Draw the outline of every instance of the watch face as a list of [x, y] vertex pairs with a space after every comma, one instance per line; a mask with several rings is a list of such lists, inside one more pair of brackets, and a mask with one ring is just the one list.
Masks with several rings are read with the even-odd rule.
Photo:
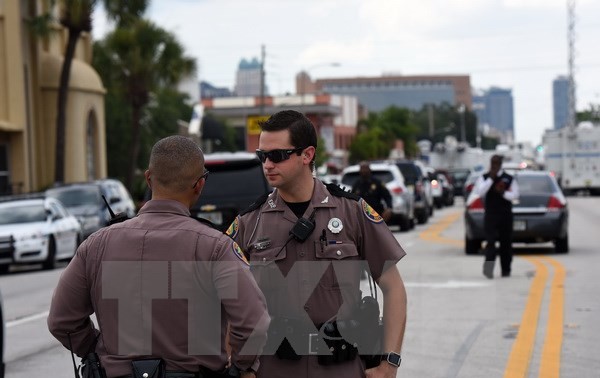
[[401, 356], [398, 354], [394, 352], [390, 352], [387, 356], [386, 361], [392, 365], [397, 366], [397, 367], [400, 366], [401, 360]]

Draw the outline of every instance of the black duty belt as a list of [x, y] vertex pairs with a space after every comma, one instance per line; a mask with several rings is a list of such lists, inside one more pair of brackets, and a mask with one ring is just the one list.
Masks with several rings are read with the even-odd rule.
[[[206, 375], [200, 372], [192, 373], [194, 372], [181, 372], [167, 371], [166, 374], [166, 378], [201, 378], [208, 377], [208, 375]], [[131, 378], [133, 377], [130, 373], [129, 375], [125, 375], [117, 377], [118, 378]]]

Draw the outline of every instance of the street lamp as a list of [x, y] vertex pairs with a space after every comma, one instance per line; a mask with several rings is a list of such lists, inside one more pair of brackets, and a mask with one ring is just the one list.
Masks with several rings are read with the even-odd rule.
[[303, 107], [304, 105], [306, 87], [305, 82], [306, 84], [307, 79], [310, 79], [310, 74], [309, 76], [310, 71], [316, 69], [316, 68], [327, 67], [339, 67], [341, 63], [337, 62], [330, 62], [328, 63], [322, 63], [311, 66], [306, 69], [303, 69], [300, 73], [302, 76], [300, 82], [301, 103]]

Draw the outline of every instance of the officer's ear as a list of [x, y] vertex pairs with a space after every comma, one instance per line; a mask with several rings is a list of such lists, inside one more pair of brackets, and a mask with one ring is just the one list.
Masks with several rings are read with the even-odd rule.
[[151, 179], [151, 174], [149, 170], [147, 170], [144, 172], [145, 180], [149, 189], [152, 190]]

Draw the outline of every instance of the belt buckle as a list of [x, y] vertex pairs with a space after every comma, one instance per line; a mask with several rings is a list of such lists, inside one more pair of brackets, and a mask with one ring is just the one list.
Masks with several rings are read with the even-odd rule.
[[[318, 353], [317, 351], [313, 351], [313, 338], [316, 338], [320, 335], [317, 333], [312, 333], [308, 334], [308, 354], [311, 355], [317, 355]], [[316, 345], [317, 344], [315, 340], [315, 347]]]

